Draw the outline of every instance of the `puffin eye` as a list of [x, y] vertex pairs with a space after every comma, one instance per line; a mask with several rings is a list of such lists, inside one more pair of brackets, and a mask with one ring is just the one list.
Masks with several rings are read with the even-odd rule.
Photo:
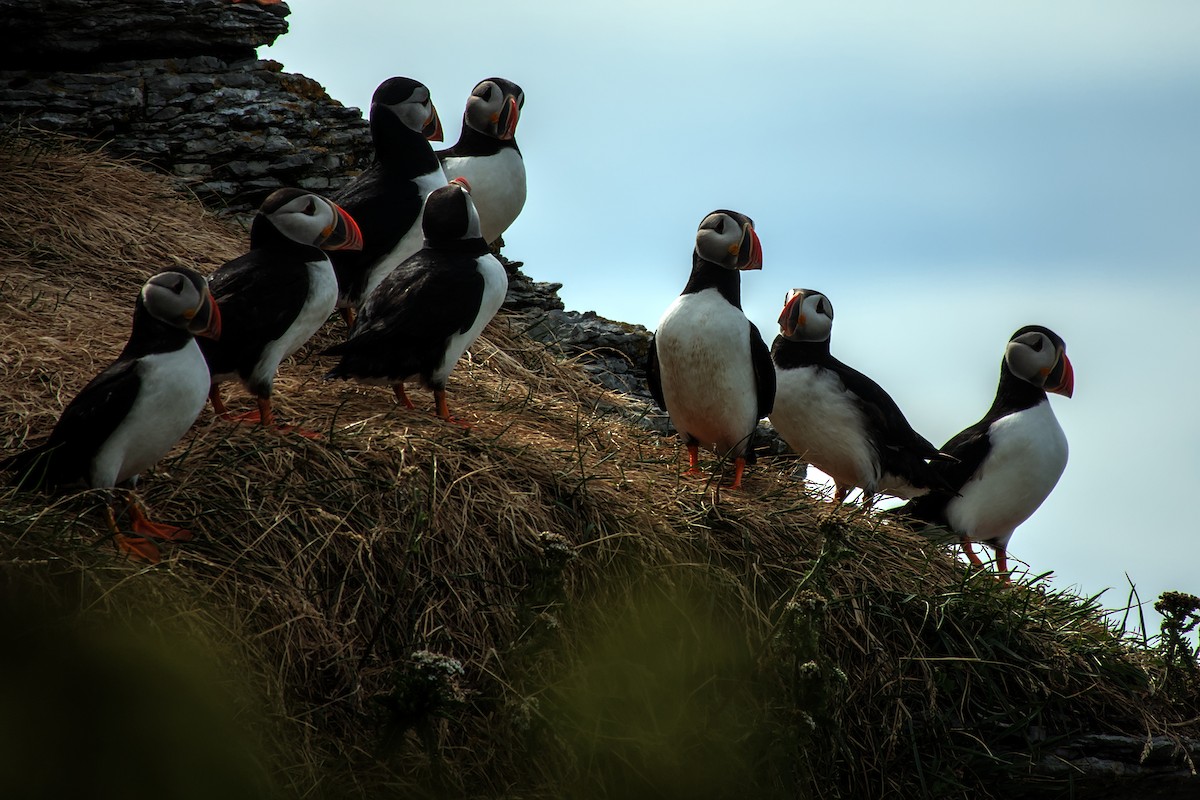
[[313, 216], [316, 211], [316, 204], [315, 199], [310, 197], [306, 206], [302, 213], [309, 216]]
[[816, 308], [817, 313], [828, 316], [832, 319], [832, 310], [829, 308], [825, 298], [821, 296], [818, 300]]
[[1041, 352], [1044, 346], [1045, 337], [1038, 335], [1040, 336], [1035, 336], [1033, 342], [1029, 344], [1030, 348], [1035, 352]]
[[713, 229], [717, 234], [723, 234], [725, 227], [725, 217], [720, 215], [717, 219]]

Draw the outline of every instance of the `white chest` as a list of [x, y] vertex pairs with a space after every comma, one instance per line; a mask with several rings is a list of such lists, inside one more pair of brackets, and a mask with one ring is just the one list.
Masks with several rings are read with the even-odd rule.
[[359, 303], [364, 303], [383, 280], [398, 266], [415, 253], [422, 249], [424, 242], [422, 229], [423, 205], [425, 200], [431, 192], [447, 184], [447, 177], [439, 166], [437, 169], [414, 180], [421, 198], [422, 208], [414, 220], [397, 220], [396, 225], [408, 225], [406, 231], [394, 247], [374, 264], [370, 266]]
[[431, 377], [431, 383], [443, 385], [458, 360], [478, 337], [497, 312], [505, 299], [508, 283], [507, 273], [496, 257], [489, 253], [476, 258], [477, 268], [484, 278], [484, 289], [478, 314], [469, 329], [464, 333], [455, 333], [448, 343], [444, 358]]
[[757, 391], [751, 355], [749, 322], [741, 311], [727, 302], [715, 288], [702, 291], [681, 296], [665, 311], [656, 333], [656, 345], [663, 396], [673, 424], [679, 432], [696, 440], [704, 447], [714, 447], [723, 453], [731, 451], [744, 455], [746, 442], [757, 424]]
[[853, 396], [847, 392], [841, 379], [833, 371], [813, 366], [776, 371], [777, 389], [773, 410], [769, 420], [793, 451], [841, 485], [862, 487], [872, 492], [876, 491], [881, 476], [877, 454], [867, 437], [864, 417]]
[[1065, 468], [1068, 458], [1067, 440], [1047, 400], [1032, 408], [1011, 414], [994, 422], [989, 430], [991, 447], [988, 455], [970, 480], [947, 506], [947, 519], [955, 529], [982, 541], [992, 541], [1004, 547], [1015, 528], [1031, 516], [1051, 492]]
[[338, 297], [338, 289], [336, 277], [329, 258], [322, 256], [319, 260], [307, 263], [309, 294], [295, 319], [284, 333], [266, 346], [248, 381], [252, 387], [270, 386], [279, 364], [305, 344], [323, 325], [335, 308]]
[[91, 466], [90, 485], [97, 488], [114, 486], [133, 478], [165, 456], [193, 424], [205, 404], [210, 383], [206, 361], [195, 341], [191, 340], [180, 350], [171, 353], [150, 355], [142, 358], [139, 364], [140, 390], [129, 412], [95, 456]]
[[503, 234], [521, 212], [526, 199], [526, 174], [522, 157], [515, 149], [506, 147], [496, 154], [489, 156], [464, 157], [447, 159], [443, 164], [447, 179], [465, 177], [471, 186], [471, 197], [479, 214], [483, 239], [490, 244]]

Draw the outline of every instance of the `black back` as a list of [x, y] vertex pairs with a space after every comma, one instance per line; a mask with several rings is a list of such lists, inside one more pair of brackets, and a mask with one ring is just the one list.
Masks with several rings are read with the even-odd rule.
[[404, 262], [381, 283], [363, 309], [349, 339], [324, 351], [323, 355], [340, 355], [342, 360], [325, 377], [330, 378], [382, 379], [395, 383], [416, 376], [437, 390], [445, 387], [431, 385], [431, 374], [443, 360], [449, 340], [454, 334], [468, 331], [480, 312], [485, 282], [477, 266], [477, 258], [488, 251], [480, 238], [474, 249], [444, 250], [427, 247]]
[[999, 382], [993, 404], [980, 420], [952, 437], [941, 449], [946, 454], [955, 457], [956, 461], [943, 461], [932, 464], [945, 487], [914, 499], [895, 511], [914, 519], [943, 526], [948, 524], [945, 514], [947, 504], [975, 474], [989, 454], [991, 447], [989, 429], [994, 422], [1008, 415], [1034, 407], [1049, 400], [1044, 390], [1018, 377], [1010, 370], [1006, 360], [1002, 359]]
[[92, 459], [129, 413], [141, 388], [138, 359], [151, 354], [175, 352], [185, 346], [193, 338], [191, 333], [158, 320], [147, 311], [139, 293], [135, 308], [130, 338], [118, 358], [85, 386], [66, 407], [46, 442], [1, 461], [0, 468], [16, 472], [18, 486], [25, 488], [51, 488], [87, 483]]
[[370, 113], [370, 126], [376, 159], [353, 181], [330, 198], [341, 207], [357, 222], [363, 238], [363, 248], [357, 251], [343, 250], [330, 253], [342, 298], [359, 298], [367, 280], [367, 270], [393, 249], [416, 222], [421, 212], [423, 199], [414, 179], [440, 169], [440, 162], [425, 135], [408, 127], [383, 103], [399, 102], [409, 95], [417, 83], [408, 79], [392, 78], [376, 90]]
[[828, 370], [837, 375], [864, 416], [868, 440], [874, 445], [883, 472], [899, 476], [914, 486], [924, 488], [949, 488], [937, 469], [931, 466], [928, 460], [947, 460], [946, 454], [914, 430], [892, 397], [872, 379], [830, 355], [830, 339], [817, 342], [796, 342], [777, 335], [771, 350], [772, 362], [783, 370], [809, 367]]
[[[318, 247], [298, 243], [279, 232], [266, 215], [260, 212], [251, 224], [251, 251], [225, 264], [210, 277], [210, 292], [222, 311], [222, 335], [219, 341], [201, 338], [198, 342], [213, 374], [237, 373], [243, 381], [248, 381], [266, 346], [284, 334], [298, 316], [306, 301], [310, 290], [307, 263], [325, 259], [328, 255]], [[255, 394], [266, 397], [272, 393], [269, 381], [265, 386], [249, 387]]]

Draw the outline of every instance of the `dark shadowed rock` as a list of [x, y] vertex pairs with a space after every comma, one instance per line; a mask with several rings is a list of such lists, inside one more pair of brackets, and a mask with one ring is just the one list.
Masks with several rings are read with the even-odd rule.
[[0, 50], [0, 69], [69, 70], [108, 60], [136, 60], [213, 55], [229, 59], [253, 58], [257, 47], [272, 43], [289, 28], [285, 19], [290, 9], [284, 4], [261, 6], [253, 2], [232, 3], [227, 0], [46, 0], [42, 2], [0, 0], [0, 40], [6, 44]]

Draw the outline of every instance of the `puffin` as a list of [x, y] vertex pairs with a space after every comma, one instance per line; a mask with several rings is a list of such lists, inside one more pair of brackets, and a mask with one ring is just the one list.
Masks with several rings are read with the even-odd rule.
[[1067, 439], [1051, 407], [1047, 392], [1072, 397], [1075, 375], [1062, 338], [1046, 327], [1033, 325], [1018, 329], [1009, 340], [1001, 362], [1000, 377], [994, 401], [982, 419], [951, 438], [940, 450], [956, 460], [932, 463], [949, 487], [933, 490], [896, 509], [897, 513], [915, 522], [941, 526], [957, 534], [968, 559], [975, 567], [984, 567], [971, 545], [976, 541], [994, 548], [997, 574], [1006, 584], [1011, 581], [1007, 564], [1007, 545], [1015, 529], [1032, 515], [1053, 490], [1069, 459]]
[[862, 489], [864, 506], [870, 507], [877, 492], [908, 499], [927, 493], [934, 486], [949, 489], [928, 461], [950, 459], [913, 429], [892, 397], [873, 380], [830, 355], [830, 344], [834, 310], [829, 298], [816, 290], [796, 288], [788, 292], [778, 321], [780, 332], [772, 344], [771, 355], [776, 374], [777, 393], [769, 421], [791, 449], [835, 481], [835, 502], [844, 502], [854, 487]]
[[[209, 278], [210, 291], [223, 310], [224, 333], [220, 340], [203, 340], [200, 347], [211, 371], [210, 399], [215, 412], [225, 419], [258, 423], [277, 429], [271, 405], [273, 382], [279, 363], [306, 343], [334, 311], [337, 298], [336, 278], [327, 251], [357, 250], [362, 247], [362, 235], [354, 219], [333, 201], [299, 189], [289, 188], [275, 191], [265, 199], [251, 223], [249, 252], [221, 266]], [[235, 417], [229, 413], [221, 397], [220, 383], [236, 378], [256, 397], [257, 409]], [[302, 435], [316, 436], [301, 429], [294, 429]]]
[[522, 155], [514, 137], [525, 97], [520, 86], [504, 78], [490, 77], [477, 84], [467, 100], [459, 139], [453, 147], [437, 152], [447, 179], [462, 177], [469, 182], [473, 201], [480, 217], [483, 238], [491, 246], [498, 248], [498, 240], [519, 215], [526, 200], [526, 174]]
[[[106, 518], [119, 550], [131, 556], [153, 562], [159, 561], [159, 548], [146, 537], [178, 541], [190, 540], [192, 534], [183, 528], [151, 521], [133, 492], [140, 474], [163, 458], [185, 434], [203, 409], [209, 385], [208, 367], [194, 337], [219, 338], [223, 320], [204, 277], [189, 268], [171, 268], [151, 276], [136, 299], [130, 336], [118, 358], [97, 375], [69, 402], [46, 441], [4, 460], [3, 469], [17, 473], [17, 485], [24, 489], [61, 489], [84, 488], [109, 490]], [[134, 536], [123, 533], [116, 522], [121, 510], [114, 488], [119, 488], [125, 496]]]
[[751, 439], [759, 420], [771, 413], [776, 390], [776, 377], [769, 351], [756, 326], [743, 313], [740, 300], [740, 271], [762, 269], [762, 248], [751, 219], [744, 214], [724, 209], [713, 211], [703, 219], [696, 234], [692, 271], [683, 292], [666, 310], [651, 341], [647, 359], [647, 377], [650, 393], [684, 440], [689, 454], [689, 474], [698, 474], [698, 447], [715, 448], [719, 455], [734, 458], [735, 475], [730, 488], [740, 489], [745, 465], [754, 461]]
[[443, 141], [442, 126], [428, 88], [420, 82], [407, 77], [392, 77], [382, 82], [374, 92], [369, 110], [369, 122], [375, 159], [358, 177], [330, 197], [357, 221], [363, 234], [364, 247], [356, 251], [339, 251], [332, 256], [339, 289], [338, 306], [348, 326], [352, 325], [355, 313], [389, 272], [422, 247], [420, 220], [424, 202], [429, 193], [448, 183], [430, 141]]
[[323, 355], [342, 357], [337, 365], [326, 374], [326, 379], [353, 379], [361, 383], [392, 386], [397, 400], [410, 410], [415, 407], [404, 390], [404, 382], [417, 381], [434, 393], [437, 416], [464, 429], [470, 426], [449, 414], [445, 389], [448, 377], [461, 356], [470, 347], [501, 306], [507, 292], [508, 274], [482, 238], [479, 217], [465, 181], [458, 178], [428, 195], [422, 220], [425, 247], [396, 268], [369, 298], [347, 340], [324, 351]]

